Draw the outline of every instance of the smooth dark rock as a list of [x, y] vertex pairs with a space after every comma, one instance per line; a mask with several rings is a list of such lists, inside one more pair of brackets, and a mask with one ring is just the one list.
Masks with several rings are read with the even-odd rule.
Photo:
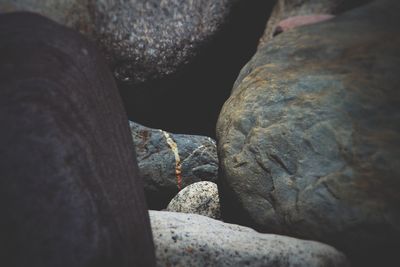
[[143, 183], [138, 174], [135, 153], [126, 118], [112, 75], [95, 47], [79, 34], [40, 16], [28, 13], [0, 15], [0, 208], [1, 212], [0, 229], [0, 266], [69, 266], [153, 266], [155, 262], [151, 230], [143, 190]]
[[201, 181], [209, 181], [216, 182], [218, 177], [218, 161], [216, 144], [214, 140], [208, 137], [203, 136], [176, 134], [169, 133], [162, 130], [149, 128], [133, 122], [129, 122], [137, 155], [139, 168], [144, 181], [145, 192], [149, 208], [154, 209], [162, 209], [166, 207], [170, 201], [180, 190], [193, 183]]
[[399, 1], [377, 1], [365, 6], [354, 9], [325, 22], [293, 29], [277, 36], [265, 46], [261, 48], [240, 74], [231, 96], [226, 102], [219, 118], [217, 129], [221, 174], [219, 186], [223, 217], [255, 227], [260, 230], [322, 241], [343, 250], [356, 264], [375, 266], [390, 266], [400, 245], [400, 32]]
[[172, 212], [149, 210], [156, 251], [157, 266], [192, 266], [196, 267], [209, 266], [244, 266], [267, 267], [284, 267], [288, 266], [307, 267], [348, 267], [349, 263], [345, 255], [332, 247], [315, 241], [305, 240], [271, 234], [263, 234], [246, 227], [226, 223], [196, 214], [188, 214]]

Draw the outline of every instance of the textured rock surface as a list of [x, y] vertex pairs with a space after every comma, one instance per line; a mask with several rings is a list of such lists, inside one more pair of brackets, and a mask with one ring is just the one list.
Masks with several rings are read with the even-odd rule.
[[113, 78], [102, 57], [94, 46], [79, 34], [38, 15], [20, 13], [0, 16], [0, 208], [1, 212], [0, 229], [0, 266], [39, 266], [43, 267], [66, 266], [154, 266], [155, 260], [149, 219], [143, 191], [143, 183], [138, 174], [135, 153], [125, 113]]
[[318, 242], [301, 240], [288, 237], [269, 234], [261, 234], [249, 228], [225, 223], [195, 214], [188, 214], [158, 211], [150, 211], [150, 216], [156, 251], [157, 266], [269, 266], [273, 267], [286, 266], [296, 266], [313, 267], [322, 266], [326, 267], [333, 266], [344, 267], [349, 266], [345, 256], [332, 247]]
[[168, 133], [161, 130], [148, 128], [133, 122], [129, 122], [134, 143], [135, 142], [139, 168], [145, 183], [145, 193], [150, 209], [160, 209], [165, 208], [173, 197], [182, 189], [188, 185], [201, 181], [209, 181], [216, 182], [218, 175], [218, 161], [216, 145], [215, 141], [209, 137]]
[[[278, 1], [274, 8], [268, 21], [266, 29], [260, 41], [260, 46], [264, 45], [276, 35], [279, 33], [289, 29], [308, 24], [316, 23], [316, 22], [330, 19], [333, 15], [366, 3], [372, 0], [353, 0], [349, 1], [343, 0], [278, 0]], [[286, 21], [286, 25], [290, 24], [290, 27], [286, 27], [281, 23]], [[298, 18], [289, 23], [290, 18]]]
[[217, 184], [206, 181], [201, 182], [197, 182], [190, 185], [185, 188], [176, 195], [167, 206], [167, 211], [189, 213], [197, 214], [209, 217], [215, 219], [220, 219], [220, 204]]
[[389, 261], [381, 253], [389, 257], [400, 241], [400, 119], [400, 58], [399, 3], [395, 1], [379, 1], [352, 10], [326, 22], [294, 29], [279, 35], [266, 46], [261, 48], [240, 74], [230, 98], [226, 102], [221, 113], [217, 127], [221, 173], [220, 195], [223, 214], [237, 221], [246, 218], [246, 223], [268, 232], [283, 233], [309, 239], [319, 240], [331, 244], [353, 256], [365, 259], [365, 263]]

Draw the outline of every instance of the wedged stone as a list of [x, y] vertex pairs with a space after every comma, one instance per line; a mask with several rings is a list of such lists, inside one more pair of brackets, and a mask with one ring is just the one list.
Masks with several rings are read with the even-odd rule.
[[261, 234], [249, 228], [237, 225], [224, 223], [201, 215], [159, 211], [150, 211], [151, 222], [155, 246], [157, 266], [261, 266], [277, 267], [281, 266], [328, 267], [344, 267], [349, 266], [347, 259], [342, 253], [330, 246], [317, 242], [270, 234]]
[[279, 35], [261, 48], [240, 74], [230, 98], [226, 102], [220, 115], [217, 127], [218, 145], [221, 169], [219, 186], [223, 217], [253, 226], [260, 230], [317, 240], [333, 245], [343, 251], [349, 256], [366, 264], [390, 266], [390, 258], [395, 259], [400, 242], [400, 134], [400, 32], [399, 1], [377, 1], [342, 14], [331, 20], [290, 30]]
[[218, 175], [218, 161], [216, 145], [215, 141], [209, 137], [192, 135], [176, 134], [169, 133], [162, 130], [149, 128], [130, 121], [129, 123], [133, 139], [136, 149], [139, 169], [144, 180], [144, 184], [145, 192], [148, 204], [151, 209], [162, 209], [166, 207], [170, 201], [180, 190], [193, 183], [203, 181], [209, 181], [216, 182]]
[[220, 219], [220, 204], [217, 184], [212, 182], [205, 181], [194, 183], [188, 186], [179, 192], [171, 201], [168, 205], [166, 211], [189, 213], [197, 214], [209, 217], [215, 219]]

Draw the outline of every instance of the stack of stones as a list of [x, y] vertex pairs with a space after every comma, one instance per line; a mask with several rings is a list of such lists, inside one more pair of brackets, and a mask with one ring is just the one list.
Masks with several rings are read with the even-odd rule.
[[[394, 0], [298, 0], [256, 1], [234, 0], [212, 1], [155, 0], [115, 1], [50, 1], [0, 0], [0, 12], [21, 11], [37, 12], [82, 33], [97, 44], [117, 82], [130, 120], [129, 124], [150, 216], [157, 266], [395, 266], [396, 252], [400, 246], [400, 174], [396, 167], [400, 164], [400, 63], [399, 3]], [[227, 81], [233, 87], [221, 93], [226, 101], [217, 105], [216, 141], [210, 137], [191, 134], [192, 123], [208, 121], [207, 102], [197, 101], [198, 94], [202, 94], [201, 100], [212, 98], [211, 91], [194, 86], [193, 80], [206, 87], [215, 79], [201, 63], [215, 64], [231, 71], [227, 60], [221, 66], [218, 57], [203, 62], [200, 58], [223, 53], [232, 40], [230, 32], [241, 18], [255, 11], [254, 18], [263, 13], [268, 21], [252, 20], [252, 27], [258, 23], [263, 30], [253, 41], [240, 30], [235, 38], [245, 39], [247, 65], [242, 61], [237, 62], [241, 68], [232, 69], [236, 79]], [[168, 117], [182, 125], [186, 110], [193, 104], [197, 112], [182, 134], [172, 133]], [[213, 89], [221, 85], [232, 74], [216, 79]], [[239, 53], [236, 46], [226, 54], [228, 59]], [[143, 114], [149, 115], [151, 120], [142, 125]]]

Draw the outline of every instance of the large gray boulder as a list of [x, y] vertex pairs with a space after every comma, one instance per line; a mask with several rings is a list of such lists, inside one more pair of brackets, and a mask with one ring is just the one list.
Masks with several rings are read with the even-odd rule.
[[150, 209], [162, 209], [166, 207], [170, 201], [180, 190], [193, 183], [203, 181], [210, 181], [216, 183], [218, 176], [218, 161], [216, 144], [214, 140], [208, 137], [204, 136], [177, 134], [173, 134], [162, 130], [149, 128], [134, 122], [129, 122], [131, 133], [136, 149], [139, 169], [144, 181], [144, 187], [148, 205]]
[[201, 215], [159, 211], [150, 211], [150, 215], [155, 246], [157, 266], [258, 266], [268, 267], [293, 266], [316, 267], [320, 266], [329, 267], [344, 267], [349, 266], [346, 258], [343, 254], [332, 247], [318, 242], [302, 240], [294, 238], [270, 234], [261, 234], [249, 228], [237, 225], [224, 223]]
[[232, 93], [222, 109], [217, 126], [218, 145], [221, 168], [220, 196], [223, 214], [232, 220], [254, 226], [260, 230], [322, 241], [333, 245], [358, 259], [364, 259], [366, 263], [376, 264], [384, 262], [389, 263], [389, 258], [400, 244], [400, 90], [400, 41], [399, 18], [400, 4], [396, 1], [377, 1], [366, 6], [355, 9], [326, 22], [297, 28], [280, 34], [265, 46], [261, 48], [240, 74]]

